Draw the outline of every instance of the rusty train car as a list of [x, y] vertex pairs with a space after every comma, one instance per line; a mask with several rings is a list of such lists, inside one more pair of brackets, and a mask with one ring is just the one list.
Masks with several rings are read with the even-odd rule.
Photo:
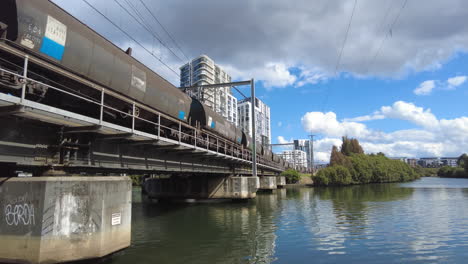
[[[172, 118], [157, 121], [153, 112], [137, 108], [136, 113], [139, 118], [161, 123], [166, 129], [166, 136], [178, 137], [174, 132], [179, 120], [200, 130], [199, 137], [204, 137], [209, 143], [209, 134], [216, 134], [249, 150], [251, 140], [248, 135], [198, 100], [192, 98], [131, 56], [130, 52], [121, 49], [56, 5], [48, 0], [2, 0], [0, 4], [0, 40], [11, 47], [19, 50], [89, 81], [164, 114]], [[100, 91], [70, 78], [59, 72], [32, 63], [29, 71], [41, 82], [62, 87], [68, 91], [94, 101], [99, 101]], [[37, 84], [28, 84], [27, 97], [48, 104], [93, 116], [97, 114], [97, 108], [92, 106]], [[118, 111], [105, 110], [105, 119], [124, 124], [130, 119], [126, 113], [136, 112], [130, 105], [117, 98], [110, 98], [107, 104]], [[4, 75], [0, 77], [0, 91], [10, 93], [19, 93], [22, 85], [19, 77]], [[0, 57], [0, 67], [21, 73], [21, 59], [1, 50]], [[262, 160], [288, 167], [286, 162], [266, 149], [259, 147], [257, 153]], [[155, 128], [141, 122], [141, 130], [150, 130]]]

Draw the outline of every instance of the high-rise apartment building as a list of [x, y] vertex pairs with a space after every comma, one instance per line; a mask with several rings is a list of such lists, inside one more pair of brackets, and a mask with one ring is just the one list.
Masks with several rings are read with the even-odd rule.
[[306, 152], [301, 150], [285, 150], [281, 155], [286, 161], [293, 165], [293, 166], [296, 170], [299, 167], [307, 167], [308, 163], [307, 156]]
[[312, 167], [312, 157], [313, 159], [312, 146], [311, 141], [307, 139], [298, 139], [300, 140], [295, 140], [293, 141], [294, 145], [294, 150], [300, 150], [305, 152], [306, 154], [307, 162], [307, 166], [305, 166], [309, 168]]
[[[256, 97], [255, 102], [256, 133], [256, 141], [261, 143], [267, 145], [271, 144], [271, 137], [270, 114], [270, 109], [267, 105], [257, 98]], [[252, 113], [251, 98], [247, 98], [238, 102], [238, 107], [239, 127], [243, 128], [244, 131], [252, 137]]]
[[237, 99], [232, 94], [231, 87], [203, 88], [203, 89], [195, 87], [195, 88], [184, 89], [186, 87], [191, 87], [199, 85], [203, 85], [225, 83], [231, 82], [231, 78], [222, 68], [215, 64], [212, 59], [205, 55], [201, 55], [181, 67], [180, 82], [181, 89], [185, 90], [187, 94], [199, 100], [223, 116], [229, 121], [237, 125], [238, 118], [237, 115]]

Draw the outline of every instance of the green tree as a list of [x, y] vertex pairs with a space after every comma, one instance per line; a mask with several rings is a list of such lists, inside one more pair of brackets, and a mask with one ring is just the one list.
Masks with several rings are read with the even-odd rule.
[[354, 138], [355, 139], [351, 139], [352, 152], [358, 154], [364, 154], [364, 150], [363, 149], [359, 143], [359, 141], [358, 140]]
[[[343, 137], [343, 142], [342, 149], [350, 148], [344, 152], [349, 151], [349, 155], [345, 156], [342, 150], [340, 153], [336, 147], [332, 148], [331, 162], [330, 166], [319, 171], [313, 179], [315, 184], [320, 185], [338, 185], [361, 184], [374, 183], [397, 182], [408, 181], [416, 179], [422, 176], [426, 172], [419, 170], [417, 171], [404, 162], [397, 160], [392, 160], [382, 155], [369, 155], [363, 154], [363, 150], [357, 141]], [[457, 172], [457, 177], [459, 177], [459, 172]]]
[[346, 156], [349, 156], [352, 152], [352, 146], [351, 142], [348, 138], [347, 136], [343, 136], [342, 139], [341, 153]]
[[345, 136], [341, 138], [343, 139], [342, 140], [341, 153], [347, 156], [349, 156], [354, 153], [355, 154], [362, 154], [364, 153], [363, 149], [360, 145], [358, 140], [354, 138], [349, 138]]
[[339, 165], [343, 165], [345, 162], [346, 157], [340, 152], [336, 146], [333, 146], [332, 149], [330, 159], [330, 165], [332, 166]]
[[300, 173], [293, 169], [289, 169], [281, 173], [281, 176], [285, 176], [286, 178], [287, 183], [297, 183], [300, 179]]
[[457, 161], [457, 165], [460, 167], [465, 167], [466, 162], [464, 162], [468, 160], [468, 155], [465, 153], [463, 154], [459, 157]]

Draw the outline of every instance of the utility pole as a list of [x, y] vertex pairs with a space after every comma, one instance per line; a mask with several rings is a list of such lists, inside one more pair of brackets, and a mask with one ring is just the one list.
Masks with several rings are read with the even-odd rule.
[[316, 135], [309, 135], [310, 138], [309, 143], [309, 150], [310, 164], [312, 173], [312, 177], [314, 173], [314, 157], [313, 144], [314, 136]]
[[255, 103], [256, 99], [255, 94], [255, 82], [253, 78], [252, 78], [250, 82], [251, 88], [251, 109], [252, 117], [251, 115], [252, 133], [252, 153], [253, 151], [252, 160], [252, 173], [253, 177], [257, 177], [256, 148], [257, 148], [256, 143], [256, 123], [255, 119], [256, 115], [255, 108]]
[[[251, 91], [251, 96], [250, 100], [251, 104], [251, 110], [252, 116], [251, 120], [252, 130], [252, 175], [257, 178], [257, 166], [256, 151], [257, 147], [256, 140], [256, 134], [255, 127], [256, 123], [255, 118], [255, 103], [256, 99], [255, 94], [255, 81], [253, 78], [250, 80], [225, 83], [212, 84], [204, 85], [198, 85], [186, 87], [180, 87], [183, 89], [190, 89], [197, 88], [195, 89], [219, 88], [223, 88], [229, 86], [233, 86], [243, 97], [247, 99], [247, 97], [239, 90], [234, 86], [250, 85]], [[216, 112], [216, 107], [214, 107], [214, 111]]]

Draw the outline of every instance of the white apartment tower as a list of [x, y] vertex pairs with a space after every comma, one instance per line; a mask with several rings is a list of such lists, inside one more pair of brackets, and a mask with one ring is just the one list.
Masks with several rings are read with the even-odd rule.
[[[212, 59], [205, 55], [201, 55], [184, 65], [180, 67], [180, 85], [181, 89], [198, 85], [203, 85], [225, 83], [231, 82], [231, 78], [222, 68], [215, 64]], [[195, 88], [185, 89], [187, 94], [199, 100], [206, 105], [212, 108], [216, 112], [220, 114], [228, 120], [228, 121], [237, 125], [238, 120], [237, 115], [237, 99], [232, 94], [231, 87], [219, 87], [217, 88]]]
[[301, 150], [286, 150], [281, 154], [284, 159], [291, 164], [292, 164], [295, 169], [296, 169], [300, 166], [301, 167], [308, 167], [308, 163], [307, 154], [305, 151]]
[[[267, 144], [271, 144], [271, 137], [270, 114], [270, 108], [263, 102], [257, 98], [255, 100], [256, 133], [256, 141], [266, 145]], [[252, 125], [251, 121], [252, 115], [251, 98], [247, 98], [242, 100], [238, 102], [238, 107], [239, 127], [243, 128], [244, 131], [252, 137]]]

